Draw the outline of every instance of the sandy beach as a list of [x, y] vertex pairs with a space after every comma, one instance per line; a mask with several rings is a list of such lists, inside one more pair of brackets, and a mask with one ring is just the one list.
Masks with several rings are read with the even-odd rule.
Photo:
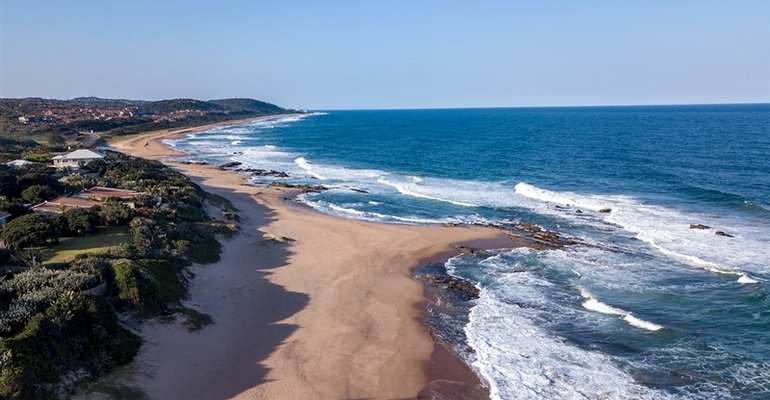
[[[411, 277], [411, 271], [427, 258], [453, 251], [449, 245], [499, 237], [499, 230], [476, 227], [424, 227], [377, 224], [331, 217], [285, 201], [287, 190], [244, 185], [247, 177], [210, 165], [168, 164], [202, 185], [205, 190], [228, 198], [240, 211], [242, 234], [224, 242], [222, 260], [216, 264], [195, 267], [188, 306], [211, 315], [215, 323], [193, 334], [178, 324], [145, 323], [144, 328], [145, 345], [135, 364], [135, 384], [152, 399], [336, 399], [359, 398], [376, 399], [415, 398], [429, 383], [442, 380], [474, 381], [475, 377], [457, 358], [436, 346], [423, 320], [426, 300], [422, 283]], [[160, 141], [191, 132], [191, 128], [148, 133], [110, 144], [116, 148], [139, 157], [162, 159], [175, 154]]]

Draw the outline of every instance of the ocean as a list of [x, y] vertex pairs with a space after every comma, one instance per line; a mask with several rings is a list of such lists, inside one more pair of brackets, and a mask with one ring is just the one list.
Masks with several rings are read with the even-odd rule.
[[[495, 399], [682, 399], [770, 399], [770, 104], [732, 105], [341, 111], [329, 111], [278, 117], [191, 135], [168, 144], [189, 154], [187, 159], [219, 163], [238, 161], [245, 167], [289, 172], [286, 182], [320, 184], [332, 188], [324, 193], [303, 195], [299, 200], [321, 212], [342, 217], [398, 224], [476, 223], [483, 224], [533, 223], [589, 244], [540, 251], [524, 248], [491, 250], [493, 257], [456, 256], [442, 266], [450, 274], [470, 280], [480, 288], [480, 298], [437, 308], [431, 312], [430, 324], [475, 369]], [[253, 177], [256, 184], [267, 178]]]

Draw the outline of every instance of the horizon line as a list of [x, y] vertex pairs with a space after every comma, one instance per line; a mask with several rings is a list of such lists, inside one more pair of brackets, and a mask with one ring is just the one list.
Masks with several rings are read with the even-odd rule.
[[468, 106], [446, 107], [423, 107], [401, 108], [301, 108], [302, 110], [313, 111], [396, 111], [419, 110], [452, 110], [475, 109], [523, 109], [546, 108], [607, 108], [616, 107], [620, 108], [625, 107], [677, 107], [700, 106], [729, 106], [762, 105], [770, 105], [770, 101], [766, 102], [746, 102], [724, 103], [669, 103], [647, 104], [604, 104], [582, 105], [542, 105], [520, 106]]
[[333, 108], [286, 107], [274, 102], [264, 100], [254, 97], [244, 97], [240, 96], [203, 99], [197, 99], [193, 97], [176, 97], [150, 100], [144, 99], [132, 99], [124, 97], [101, 97], [93, 96], [77, 96], [69, 98], [60, 98], [32, 96], [18, 97], [10, 97], [0, 96], [0, 100], [7, 99], [37, 99], [63, 101], [69, 101], [77, 99], [86, 99], [117, 100], [147, 102], [152, 102], [172, 100], [184, 100], [211, 101], [233, 99], [249, 99], [269, 103], [290, 110], [323, 111], [376, 111], [435, 110], [487, 109], [509, 109], [514, 108], [521, 109], [544, 108], [593, 108], [616, 107], [663, 107], [686, 106], [728, 106], [751, 105], [770, 105], [770, 100], [763, 102], [720, 102], [688, 103], [636, 103], [614, 104], [585, 104], [557, 105], [500, 105], [478, 106], [452, 106], [440, 107], [428, 106], [408, 107], [404, 108], [394, 107], [350, 108], [345, 107]]

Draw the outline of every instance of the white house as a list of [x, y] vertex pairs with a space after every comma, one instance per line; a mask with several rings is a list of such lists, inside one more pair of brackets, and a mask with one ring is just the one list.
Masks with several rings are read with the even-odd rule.
[[85, 149], [80, 149], [65, 155], [59, 155], [52, 158], [55, 168], [79, 168], [92, 161], [96, 160], [100, 160], [105, 157], [103, 154], [93, 151]]

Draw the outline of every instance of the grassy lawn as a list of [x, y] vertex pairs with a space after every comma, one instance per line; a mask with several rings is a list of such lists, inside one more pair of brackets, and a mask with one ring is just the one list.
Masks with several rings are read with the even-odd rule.
[[112, 248], [116, 247], [122, 244], [132, 242], [132, 237], [128, 231], [129, 227], [99, 227], [91, 235], [82, 237], [60, 238], [60, 244], [43, 251], [43, 264], [68, 262], [74, 259], [75, 256], [82, 253], [106, 253]]

